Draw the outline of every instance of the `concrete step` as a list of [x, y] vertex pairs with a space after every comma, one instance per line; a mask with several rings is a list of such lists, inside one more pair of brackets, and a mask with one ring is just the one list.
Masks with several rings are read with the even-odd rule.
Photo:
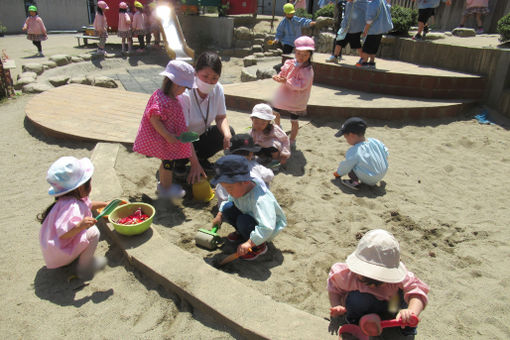
[[[475, 101], [462, 99], [454, 100], [438, 100], [392, 96], [350, 90], [323, 85], [313, 85], [311, 95], [307, 108], [308, 116], [317, 117], [344, 118], [357, 115], [367, 118], [382, 119], [388, 120], [405, 119], [411, 120], [452, 116], [460, 114], [469, 108]], [[224, 86], [227, 107], [232, 110], [250, 111], [255, 104], [266, 102], [270, 104], [279, 84], [270, 79], [238, 84], [229, 84]]]

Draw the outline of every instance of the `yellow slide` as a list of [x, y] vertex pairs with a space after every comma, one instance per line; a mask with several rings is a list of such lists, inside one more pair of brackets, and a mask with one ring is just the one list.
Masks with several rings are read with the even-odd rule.
[[180, 24], [175, 11], [175, 8], [169, 5], [159, 5], [154, 10], [160, 22], [162, 37], [165, 43], [166, 52], [171, 59], [175, 59], [188, 61], [192, 61], [194, 57], [194, 52], [187, 44]]

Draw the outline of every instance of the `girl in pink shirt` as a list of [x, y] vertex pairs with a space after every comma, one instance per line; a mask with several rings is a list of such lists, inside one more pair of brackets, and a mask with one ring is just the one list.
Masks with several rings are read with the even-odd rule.
[[286, 113], [291, 115], [291, 125], [290, 144], [294, 147], [299, 128], [298, 117], [306, 114], [306, 108], [310, 96], [314, 73], [311, 63], [311, 59], [314, 49], [314, 43], [313, 39], [307, 36], [301, 36], [294, 41], [295, 49], [295, 59], [287, 60], [278, 75], [273, 76], [273, 80], [282, 84], [277, 91], [272, 104], [276, 116], [275, 123], [280, 126], [280, 113]]
[[126, 39], [127, 41], [128, 49], [127, 51], [131, 51], [132, 47], [132, 40], [130, 39], [132, 35], [131, 28], [131, 19], [128, 13], [128, 6], [124, 1], [119, 4], [119, 12], [118, 31], [117, 35], [122, 38], [122, 53], [126, 53]]
[[172, 60], [167, 65], [165, 71], [159, 74], [165, 76], [161, 89], [156, 90], [148, 101], [133, 147], [134, 151], [150, 157], [156, 157], [162, 160], [159, 171], [158, 195], [165, 198], [184, 198], [185, 192], [179, 184], [172, 184], [174, 167], [176, 160], [190, 158], [192, 154], [191, 143], [181, 143], [177, 137], [182, 133], [187, 131], [186, 122], [181, 105], [177, 97], [184, 92], [186, 88], [192, 88], [194, 81], [194, 70], [192, 66], [183, 61]]
[[94, 25], [95, 33], [100, 39], [98, 45], [97, 54], [105, 54], [105, 46], [108, 35], [108, 25], [106, 17], [103, 12], [109, 9], [109, 8], [105, 1], [98, 1], [97, 6], [98, 6], [95, 17], [93, 25]]
[[488, 5], [489, 0], [466, 0], [466, 6], [463, 17], [459, 26], [463, 28], [468, 16], [472, 15], [476, 15], [477, 28], [476, 33], [481, 34], [484, 32], [483, 27], [482, 15], [485, 15], [489, 13], [489, 3]]
[[46, 209], [42, 214], [38, 215], [38, 219], [42, 224], [40, 232], [40, 245], [47, 268], [51, 269], [61, 267], [69, 264], [78, 258], [77, 271], [79, 279], [88, 279], [98, 270], [103, 269], [107, 260], [103, 257], [94, 257], [100, 234], [98, 229], [95, 225], [96, 221], [92, 215], [91, 209], [98, 209], [106, 206], [107, 202], [91, 202], [89, 195], [91, 191], [91, 177], [95, 168], [87, 157], [79, 160], [74, 157], [61, 157], [50, 166], [46, 178], [50, 185], [49, 194], [55, 198], [55, 202]]
[[32, 4], [29, 8], [29, 17], [27, 18], [23, 27], [23, 31], [27, 31], [27, 39], [32, 41], [33, 44], [37, 47], [38, 51], [38, 56], [43, 57], [41, 41], [47, 40], [47, 32], [43, 21], [38, 15], [37, 11], [37, 7]]
[[147, 32], [146, 31], [145, 23], [146, 19], [145, 18], [144, 7], [139, 1], [135, 1], [134, 4], [135, 8], [135, 12], [132, 23], [133, 37], [137, 37], [139, 42], [139, 48], [136, 52], [143, 52], [145, 47], [145, 43], [144, 39]]
[[[399, 242], [388, 232], [379, 228], [368, 232], [361, 238], [355, 251], [347, 257], [346, 263], [336, 263], [331, 268], [327, 284], [331, 306], [330, 311], [331, 318], [329, 331], [335, 334], [342, 323], [358, 324], [361, 317], [365, 315], [374, 313], [379, 315], [382, 320], [395, 318], [402, 320], [404, 324], [410, 324], [414, 315], [418, 317], [427, 304], [429, 287], [408, 270], [400, 260]], [[416, 327], [407, 327], [401, 329], [402, 335], [416, 335]]]

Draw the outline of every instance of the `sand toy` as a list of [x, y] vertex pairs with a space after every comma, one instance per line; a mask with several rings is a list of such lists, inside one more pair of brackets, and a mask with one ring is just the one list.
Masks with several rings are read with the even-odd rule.
[[205, 248], [212, 250], [216, 249], [222, 242], [221, 237], [217, 233], [220, 226], [215, 224], [211, 230], [200, 228], [198, 232], [195, 237], [195, 241], [196, 245]]
[[381, 320], [379, 315], [374, 313], [365, 315], [360, 319], [360, 327], [363, 332], [364, 333], [370, 336], [377, 336], [381, 334], [384, 328], [391, 327], [398, 327], [403, 326], [416, 327], [419, 321], [418, 317], [414, 315], [411, 316], [411, 322], [405, 323], [401, 320], [403, 319]]

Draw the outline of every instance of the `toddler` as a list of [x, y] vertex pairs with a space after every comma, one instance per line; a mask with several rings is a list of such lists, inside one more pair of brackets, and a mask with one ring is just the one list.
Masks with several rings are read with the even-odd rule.
[[140, 53], [144, 51], [145, 47], [145, 43], [144, 38], [145, 40], [146, 30], [145, 23], [146, 21], [143, 4], [138, 1], [135, 1], [134, 4], [135, 12], [132, 23], [133, 34], [132, 32], [133, 37], [137, 37], [139, 42], [139, 49], [136, 51]]
[[[413, 1], [417, 1], [418, 5], [418, 30], [416, 34], [413, 38], [413, 40], [421, 40], [425, 39], [425, 37], [429, 30], [429, 26], [427, 24], [428, 19], [435, 15], [435, 10], [439, 5], [441, 0], [413, 0]], [[442, 0], [444, 2], [448, 5], [451, 5], [451, 0]]]
[[163, 198], [181, 198], [185, 196], [185, 192], [179, 184], [172, 184], [173, 176], [173, 170], [175, 166], [176, 160], [192, 157], [191, 143], [181, 143], [176, 137], [187, 130], [186, 122], [181, 105], [177, 97], [184, 92], [186, 88], [192, 88], [194, 81], [194, 70], [192, 66], [183, 61], [172, 60], [167, 65], [165, 71], [159, 74], [164, 76], [162, 87], [154, 92], [148, 102], [133, 146], [133, 151], [152, 157], [156, 157], [162, 160], [159, 170], [158, 195]]
[[[117, 35], [122, 38], [122, 54], [132, 50], [132, 43], [131, 36], [132, 38], [131, 25], [131, 19], [128, 13], [128, 5], [124, 2], [119, 2], [119, 12], [118, 31]], [[126, 51], [126, 39], [127, 41], [128, 48]]]
[[482, 15], [486, 15], [489, 13], [489, 9], [488, 4], [489, 0], [466, 0], [466, 8], [464, 12], [463, 17], [459, 26], [463, 28], [467, 17], [474, 14], [476, 16], [477, 28], [476, 33], [481, 35], [484, 31], [483, 28]]
[[[400, 253], [398, 241], [388, 231], [376, 229], [368, 232], [361, 238], [355, 251], [347, 257], [346, 263], [337, 263], [332, 266], [328, 276], [327, 287], [331, 306], [330, 310], [331, 320], [329, 328], [329, 332], [336, 333], [342, 323], [358, 324], [361, 317], [367, 314], [377, 313], [383, 320], [395, 318], [402, 320], [404, 324], [410, 324], [412, 315], [418, 317], [427, 304], [429, 287], [407, 269], [400, 260]], [[416, 327], [402, 327], [400, 331], [403, 335], [416, 335]]]
[[29, 17], [27, 18], [23, 27], [23, 31], [27, 31], [27, 39], [32, 41], [33, 44], [37, 47], [38, 51], [38, 56], [43, 57], [41, 41], [47, 40], [47, 32], [43, 21], [38, 15], [38, 11], [36, 6], [32, 5], [28, 7]]
[[96, 14], [94, 21], [94, 25], [95, 33], [100, 39], [98, 45], [97, 54], [105, 54], [105, 46], [108, 35], [108, 25], [106, 17], [103, 12], [109, 9], [109, 8], [105, 1], [98, 1], [97, 6], [98, 6]]
[[365, 133], [367, 126], [366, 122], [362, 119], [357, 117], [353, 117], [346, 120], [341, 129], [335, 136], [344, 136], [348, 144], [352, 145], [345, 154], [345, 160], [341, 162], [336, 172], [334, 173], [335, 177], [340, 177], [345, 175], [349, 176], [350, 180], [342, 180], [343, 184], [353, 189], [357, 190], [361, 182], [372, 186], [377, 184], [386, 174], [388, 167], [388, 150], [382, 142], [374, 138], [365, 138]]
[[232, 242], [242, 242], [236, 250], [241, 259], [252, 260], [267, 252], [267, 243], [276, 237], [286, 225], [286, 218], [281, 208], [273, 195], [265, 185], [251, 176], [249, 162], [245, 157], [237, 155], [227, 155], [219, 159], [216, 163], [216, 177], [210, 182], [214, 185], [220, 183], [229, 194], [228, 200], [222, 203], [216, 216], [212, 221], [213, 225], [219, 225], [224, 221], [229, 223], [237, 230], [228, 235], [227, 239]]
[[281, 42], [282, 46], [283, 53], [286, 54], [292, 53], [294, 46], [294, 41], [302, 35], [301, 28], [306, 27], [314, 26], [315, 22], [310, 19], [303, 18], [295, 16], [295, 10], [294, 6], [290, 3], [286, 3], [283, 7], [285, 18], [281, 20], [278, 26], [276, 31], [274, 43]]
[[287, 60], [278, 75], [273, 76], [273, 80], [282, 84], [277, 91], [273, 100], [273, 109], [275, 112], [275, 123], [280, 126], [280, 113], [285, 113], [290, 114], [291, 120], [291, 125], [290, 142], [292, 147], [295, 147], [299, 127], [298, 118], [306, 114], [306, 108], [310, 95], [314, 76], [314, 72], [311, 63], [311, 59], [315, 47], [314, 40], [307, 36], [301, 36], [294, 41], [296, 48], [295, 59]]
[[252, 110], [251, 118], [252, 120], [252, 128], [250, 134], [256, 144], [261, 146], [257, 152], [257, 155], [265, 159], [276, 160], [274, 161], [284, 165], [291, 154], [290, 149], [290, 142], [288, 137], [284, 131], [277, 125], [270, 123], [275, 117], [270, 106], [266, 104], [256, 104]]
[[55, 202], [47, 208], [45, 212], [37, 216], [42, 225], [40, 232], [40, 245], [47, 268], [51, 269], [66, 266], [78, 258], [77, 275], [80, 279], [89, 279], [99, 270], [106, 266], [106, 259], [102, 257], [94, 257], [100, 234], [91, 210], [105, 207], [107, 202], [92, 202], [89, 197], [91, 190], [91, 177], [95, 168], [87, 157], [79, 160], [74, 157], [61, 157], [50, 166], [46, 178], [51, 186], [48, 193], [55, 198]]

